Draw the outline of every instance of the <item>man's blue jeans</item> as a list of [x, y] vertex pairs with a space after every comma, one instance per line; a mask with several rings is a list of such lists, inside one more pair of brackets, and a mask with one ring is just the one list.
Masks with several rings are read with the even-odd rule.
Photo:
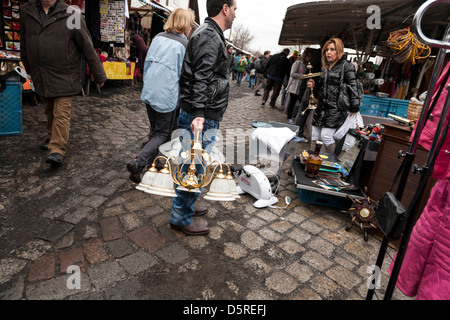
[[[180, 191], [176, 189], [175, 191], [178, 196], [173, 198], [173, 204], [170, 218], [169, 220], [171, 224], [182, 227], [190, 225], [193, 221], [194, 209], [194, 204], [201, 193]], [[210, 155], [214, 145], [219, 127], [219, 121], [209, 119], [205, 119], [205, 121], [200, 139], [202, 140], [202, 148]], [[193, 119], [193, 115], [183, 110], [180, 110], [180, 114], [178, 120], [178, 129], [187, 131], [190, 135], [190, 139], [193, 139], [193, 133], [190, 128]], [[181, 152], [190, 148], [190, 141], [187, 141], [186, 135], [180, 134], [180, 140], [182, 147]], [[196, 164], [196, 173], [203, 174], [202, 166]], [[184, 165], [182, 172], [187, 172], [188, 165]]]

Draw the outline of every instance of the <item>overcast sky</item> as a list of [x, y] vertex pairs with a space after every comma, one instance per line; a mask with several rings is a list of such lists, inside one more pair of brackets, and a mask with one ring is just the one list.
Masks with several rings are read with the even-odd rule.
[[[271, 50], [273, 54], [282, 51], [283, 47], [278, 46], [278, 42], [284, 18], [288, 7], [296, 4], [313, 1], [309, 0], [304, 1], [300, 0], [237, 0], [237, 7], [235, 23], [242, 24], [254, 35], [254, 39], [249, 46], [252, 50], [258, 50], [262, 52], [266, 50]], [[202, 24], [207, 15], [206, 12], [206, 0], [198, 0], [200, 20]], [[224, 35], [228, 38], [230, 30], [227, 30]]]
[[[273, 54], [281, 51], [284, 47], [278, 45], [278, 42], [284, 18], [288, 7], [297, 4], [307, 2], [316, 1], [318, 0], [237, 0], [237, 7], [235, 23], [244, 25], [250, 32], [254, 36], [254, 40], [250, 43], [249, 47], [253, 50], [262, 52], [269, 49]], [[207, 15], [206, 10], [206, 0], [198, 0], [200, 20], [202, 24]], [[229, 38], [230, 29], [225, 32], [225, 36]], [[132, 3], [138, 3], [138, 1], [133, 0]]]

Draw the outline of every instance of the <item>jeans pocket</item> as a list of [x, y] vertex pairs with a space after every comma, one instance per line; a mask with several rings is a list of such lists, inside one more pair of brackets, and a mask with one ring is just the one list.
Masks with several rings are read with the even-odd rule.
[[190, 128], [193, 118], [192, 114], [189, 113], [184, 110], [180, 110], [180, 112], [178, 120], [178, 128], [181, 129], [186, 129], [186, 130]]

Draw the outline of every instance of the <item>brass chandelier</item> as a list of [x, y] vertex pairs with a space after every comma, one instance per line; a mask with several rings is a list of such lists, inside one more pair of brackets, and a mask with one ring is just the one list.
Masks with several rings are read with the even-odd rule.
[[[175, 184], [178, 190], [189, 192], [195, 192], [200, 193], [202, 188], [207, 186], [211, 183], [208, 191], [204, 199], [216, 201], [232, 201], [240, 197], [237, 192], [236, 184], [229, 165], [213, 159], [202, 147], [197, 135], [196, 140], [191, 140], [190, 145], [190, 149], [182, 152], [177, 156], [159, 156], [153, 161], [152, 165], [146, 172], [136, 189], [152, 194], [171, 197], [177, 197], [175, 190]], [[162, 169], [158, 171], [155, 164], [158, 159], [163, 159], [165, 163]], [[197, 166], [201, 166], [201, 170], [197, 170]]]

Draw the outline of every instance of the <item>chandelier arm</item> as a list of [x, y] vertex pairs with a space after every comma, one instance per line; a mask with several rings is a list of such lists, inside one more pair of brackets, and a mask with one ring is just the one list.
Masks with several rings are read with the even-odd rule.
[[[202, 182], [201, 186], [207, 186], [212, 180], [214, 176], [216, 170], [219, 166], [221, 170], [222, 168], [222, 163], [216, 160], [213, 160], [207, 167], [205, 171], [205, 178]], [[218, 163], [217, 164], [211, 172], [211, 168], [214, 163]]]
[[178, 156], [171, 156], [169, 157], [159, 156], [155, 158], [154, 162], [159, 158], [165, 159], [166, 160], [165, 165], [167, 165], [169, 172], [173, 182], [178, 185], [182, 185], [179, 183], [183, 180], [178, 181], [175, 179], [175, 175], [180, 174], [180, 170], [176, 171], [172, 170], [172, 166], [170, 162], [172, 159], [176, 162], [176, 167], [179, 168]]
[[187, 186], [183, 183], [183, 174], [187, 174], [185, 173], [184, 173], [179, 170], [175, 171], [174, 172], [172, 175], [171, 174], [173, 182], [177, 185], [185, 187]]

